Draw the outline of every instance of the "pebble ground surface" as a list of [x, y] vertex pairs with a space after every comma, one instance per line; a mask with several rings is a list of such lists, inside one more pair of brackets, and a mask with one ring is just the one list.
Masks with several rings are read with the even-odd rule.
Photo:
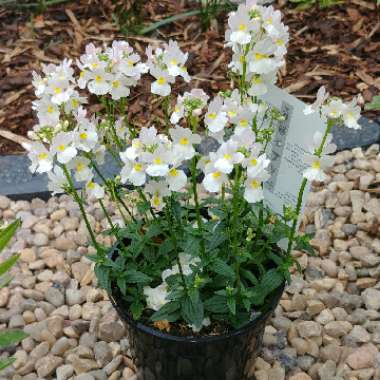
[[[250, 378], [260, 380], [361, 380], [380, 379], [380, 197], [368, 190], [370, 185], [380, 181], [380, 160], [379, 145], [373, 145], [364, 151], [360, 148], [338, 153], [327, 182], [310, 193], [302, 224], [306, 232], [316, 233], [312, 242], [317, 254], [313, 257], [295, 251], [304, 270], [302, 274], [294, 273], [293, 278], [265, 331], [262, 353], [250, 370]], [[97, 288], [92, 263], [86, 258], [88, 237], [77, 207], [68, 196], [52, 197], [47, 202], [37, 199], [30, 201], [11, 201], [5, 197], [0, 197], [0, 220], [10, 221], [17, 217], [22, 219], [22, 227], [5, 255], [16, 251], [21, 253], [20, 261], [13, 270], [14, 279], [7, 288], [0, 289], [0, 328], [23, 328], [29, 335], [19, 346], [0, 352], [0, 356], [14, 355], [17, 359], [13, 366], [0, 373], [0, 380], [40, 380], [44, 379], [71, 380], [136, 380], [125, 330], [104, 292]], [[96, 204], [88, 204], [90, 219], [98, 233], [107, 227], [102, 211]], [[115, 221], [119, 216], [109, 203], [109, 208]], [[106, 244], [108, 237], [99, 236]]]

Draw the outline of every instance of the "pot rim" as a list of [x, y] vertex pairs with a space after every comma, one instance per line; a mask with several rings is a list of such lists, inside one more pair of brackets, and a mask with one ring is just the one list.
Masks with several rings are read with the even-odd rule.
[[119, 302], [115, 299], [114, 292], [115, 288], [108, 292], [109, 297], [113, 305], [121, 315], [124, 320], [133, 328], [149, 335], [152, 335], [158, 338], [176, 342], [196, 344], [223, 341], [243, 334], [248, 330], [267, 319], [277, 306], [285, 288], [285, 279], [284, 282], [276, 289], [271, 293], [272, 297], [271, 301], [267, 305], [266, 310], [259, 315], [259, 317], [251, 321], [245, 325], [228, 333], [219, 335], [212, 335], [196, 337], [197, 336], [182, 336], [172, 335], [146, 325], [133, 319], [126, 310], [128, 310], [128, 306], [124, 300], [118, 287], [116, 286], [118, 293]]

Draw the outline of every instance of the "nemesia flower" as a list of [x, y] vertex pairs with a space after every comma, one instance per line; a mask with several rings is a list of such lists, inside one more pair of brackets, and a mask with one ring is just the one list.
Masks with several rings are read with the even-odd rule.
[[308, 115], [320, 110], [323, 104], [325, 103], [329, 96], [329, 94], [326, 90], [324, 86], [323, 86], [321, 87], [320, 87], [317, 93], [316, 101], [312, 104], [305, 107], [304, 111], [303, 111], [305, 115]]
[[344, 109], [344, 105], [341, 99], [333, 99], [325, 105], [322, 106], [322, 114], [328, 118], [333, 119], [337, 119], [341, 117], [343, 113]]
[[238, 164], [242, 162], [245, 156], [240, 152], [238, 152], [238, 146], [236, 142], [230, 139], [228, 142], [222, 144], [216, 153], [214, 160], [214, 167], [219, 171], [225, 174], [231, 173], [233, 169], [235, 164]]
[[[323, 140], [324, 134], [318, 131], [316, 131], [313, 136], [312, 142], [308, 147], [308, 151], [312, 154], [314, 154], [321, 145]], [[327, 135], [321, 154], [323, 155], [330, 154], [334, 153], [336, 151], [337, 147], [334, 143], [332, 143], [333, 136], [331, 133]]]
[[169, 75], [174, 76], [179, 76], [183, 75], [184, 70], [183, 69], [186, 62], [188, 58], [188, 53], [183, 53], [180, 49], [176, 41], [170, 40], [163, 57], [163, 63], [166, 64]]
[[192, 133], [189, 128], [184, 128], [177, 126], [169, 130], [169, 133], [172, 139], [174, 145], [173, 147], [174, 155], [178, 154], [184, 159], [191, 159], [195, 153], [194, 144], [199, 144], [201, 141], [201, 137], [197, 134]]
[[87, 125], [89, 126], [80, 126], [76, 132], [75, 130], [74, 137], [74, 144], [76, 148], [82, 150], [86, 152], [89, 152], [94, 149], [98, 141], [98, 135], [95, 126], [91, 124]]
[[168, 184], [164, 181], [155, 181], [151, 180], [150, 182], [145, 185], [145, 192], [151, 195], [151, 203], [152, 207], [158, 211], [162, 210], [164, 206], [163, 198], [170, 195], [170, 191], [168, 187]]
[[227, 123], [228, 119], [226, 112], [222, 111], [223, 104], [223, 100], [220, 96], [216, 96], [209, 104], [208, 111], [205, 116], [205, 123], [207, 127], [212, 133], [216, 133], [222, 131]]
[[236, 12], [232, 12], [228, 20], [228, 24], [230, 28], [226, 33], [226, 39], [230, 41], [241, 45], [245, 45], [250, 43], [252, 39], [251, 32], [253, 31], [258, 32], [260, 25], [252, 20], [249, 15], [249, 11], [246, 5], [240, 4]]
[[234, 131], [237, 135], [238, 134], [242, 133], [244, 130], [249, 129], [251, 128], [254, 116], [253, 112], [247, 107], [244, 107], [238, 114], [237, 116], [231, 119], [231, 122], [236, 126]]
[[210, 318], [207, 317], [203, 319], [202, 324], [200, 327], [193, 325], [188, 326], [191, 328], [194, 333], [199, 333], [202, 329], [203, 327], [207, 327], [211, 325], [211, 321]]
[[153, 288], [146, 286], [143, 291], [146, 298], [147, 307], [150, 309], [157, 311], [169, 301], [167, 298], [168, 294], [167, 283], [163, 283], [161, 284], [155, 288]]
[[263, 200], [264, 199], [264, 195], [263, 191], [262, 184], [265, 181], [270, 177], [268, 173], [266, 171], [262, 171], [260, 174], [255, 177], [248, 177], [245, 183], [244, 198], [247, 202], [252, 203], [256, 203]]
[[85, 190], [86, 188], [86, 192], [90, 199], [103, 199], [105, 195], [105, 191], [104, 188], [97, 183], [91, 180], [86, 184]]
[[303, 177], [311, 181], [317, 181], [321, 182], [325, 181], [327, 177], [324, 171], [330, 167], [334, 162], [334, 157], [325, 156], [321, 157], [314, 155], [307, 155], [304, 159], [306, 163], [310, 165], [310, 167], [306, 169], [303, 173]]
[[55, 166], [52, 171], [51, 171], [47, 173], [48, 177], [48, 190], [52, 192], [53, 195], [61, 193], [63, 193], [67, 184], [67, 179], [63, 171], [59, 166]]
[[361, 127], [358, 121], [360, 117], [361, 108], [357, 104], [357, 98], [355, 98], [348, 104], [344, 104], [342, 112], [344, 125], [345, 124], [348, 128], [357, 129], [361, 129]]
[[[183, 252], [182, 252], [178, 254], [178, 256], [182, 269], [184, 275], [187, 276], [193, 273], [193, 268], [191, 267], [196, 267], [201, 261], [200, 257], [195, 257], [189, 254], [187, 254]], [[180, 272], [178, 264], [174, 264], [171, 269], [167, 269], [163, 271], [161, 276], [164, 283], [169, 276], [179, 274]]]
[[53, 166], [53, 158], [51, 154], [44, 145], [40, 142], [34, 142], [29, 146], [27, 148], [28, 152], [28, 156], [31, 161], [31, 164], [29, 168], [31, 172], [35, 173], [46, 173], [52, 170]]
[[204, 187], [208, 192], [215, 193], [220, 192], [222, 187], [228, 180], [228, 178], [226, 174], [214, 168], [215, 169], [211, 171], [206, 174], [204, 179], [202, 183]]
[[169, 165], [171, 157], [170, 151], [166, 150], [164, 146], [160, 145], [152, 152], [144, 152], [141, 156], [142, 161], [147, 164], [146, 171], [148, 175], [155, 177], [160, 176], [164, 176], [168, 173], [169, 169]]
[[66, 164], [70, 162], [77, 154], [77, 149], [73, 145], [73, 133], [59, 132], [53, 139], [51, 145], [51, 150], [52, 154], [56, 154], [58, 162], [62, 164]]
[[120, 156], [124, 164], [125, 164], [122, 169], [120, 173], [121, 179], [122, 184], [129, 182], [135, 186], [142, 186], [146, 181], [146, 165], [139, 162], [130, 160], [127, 156], [126, 152], [121, 152]]
[[87, 85], [90, 92], [96, 95], [104, 95], [108, 93], [111, 89], [111, 82], [113, 78], [112, 74], [108, 73], [102, 68], [93, 71], [89, 74], [88, 81], [88, 85]]
[[84, 157], [81, 157], [77, 156], [72, 160], [68, 166], [68, 168], [74, 170], [74, 178], [79, 182], [89, 181], [93, 176], [93, 173], [89, 166], [90, 164], [90, 160]]
[[187, 177], [184, 171], [174, 166], [170, 168], [166, 178], [169, 188], [170, 191], [174, 191], [176, 192], [181, 190], [186, 186], [187, 182]]
[[37, 117], [39, 121], [40, 125], [44, 125], [55, 126], [59, 123], [60, 113], [58, 106], [49, 99], [46, 96], [38, 100], [32, 102], [32, 107], [37, 113]]
[[267, 169], [270, 163], [270, 161], [267, 157], [265, 153], [259, 156], [256, 155], [256, 152], [254, 152], [243, 162], [243, 166], [246, 167], [248, 177], [253, 178], [257, 177]]

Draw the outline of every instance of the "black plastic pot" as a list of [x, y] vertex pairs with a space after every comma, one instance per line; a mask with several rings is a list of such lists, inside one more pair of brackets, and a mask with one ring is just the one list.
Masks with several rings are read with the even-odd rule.
[[128, 313], [128, 304], [124, 301], [119, 289], [115, 288], [109, 295], [113, 304], [121, 318], [126, 324], [134, 362], [138, 370], [137, 375], [137, 380], [248, 380], [247, 372], [261, 349], [263, 335], [266, 322], [278, 304], [284, 289], [284, 285], [273, 292], [271, 300], [266, 309], [258, 318], [241, 328], [225, 335], [200, 337], [180, 337], [161, 332], [133, 320]]

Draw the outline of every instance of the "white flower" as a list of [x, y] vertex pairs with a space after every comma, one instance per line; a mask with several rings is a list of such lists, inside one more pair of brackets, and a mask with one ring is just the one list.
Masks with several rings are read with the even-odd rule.
[[62, 164], [66, 164], [70, 162], [77, 154], [77, 149], [73, 145], [73, 133], [60, 132], [53, 138], [51, 146], [51, 152], [57, 155], [58, 162]]
[[209, 104], [208, 111], [205, 116], [205, 123], [207, 127], [212, 133], [216, 133], [222, 131], [227, 123], [228, 119], [226, 112], [222, 111], [223, 104], [223, 100], [220, 96], [216, 96]]
[[168, 184], [164, 181], [151, 181], [145, 185], [145, 192], [151, 195], [151, 203], [152, 207], [156, 209], [157, 211], [161, 211], [164, 207], [163, 198], [170, 195], [170, 191], [168, 187]]
[[258, 41], [254, 46], [252, 52], [249, 53], [249, 57], [247, 59], [249, 63], [248, 67], [250, 72], [257, 74], [266, 74], [278, 69], [283, 63], [283, 62], [273, 55], [276, 49], [276, 47], [273, 42], [270, 38], [266, 38], [266, 39]]
[[243, 162], [244, 156], [242, 153], [237, 151], [238, 147], [237, 143], [233, 140], [229, 140], [228, 142], [222, 144], [218, 150], [216, 154], [216, 158], [214, 162], [214, 167], [219, 171], [225, 174], [231, 173], [234, 167], [234, 165]]
[[169, 186], [169, 189], [176, 192], [179, 191], [185, 187], [187, 183], [187, 177], [184, 171], [182, 170], [177, 169], [176, 167], [172, 167], [169, 171], [166, 178]]
[[226, 34], [226, 39], [230, 41], [241, 45], [245, 45], [250, 43], [252, 39], [251, 32], [256, 32], [259, 28], [259, 24], [250, 19], [249, 10], [246, 6], [242, 4], [238, 8], [237, 12], [232, 12], [228, 20], [229, 29]]
[[86, 192], [90, 199], [103, 199], [105, 195], [105, 193], [104, 188], [97, 183], [96, 183], [91, 180], [86, 184]]
[[339, 119], [342, 115], [345, 107], [341, 99], [333, 99], [327, 104], [322, 106], [322, 114], [326, 116], [327, 118], [332, 119]]
[[257, 157], [256, 152], [255, 152], [249, 156], [243, 163], [243, 166], [247, 168], [247, 173], [248, 177], [253, 178], [257, 177], [258, 176], [265, 171], [265, 170], [269, 165], [271, 160], [267, 159], [267, 158], [265, 153], [260, 156]]
[[53, 158], [51, 154], [43, 144], [39, 142], [34, 142], [29, 146], [27, 148], [28, 152], [28, 156], [31, 161], [31, 164], [29, 168], [32, 173], [43, 173], [50, 172], [53, 167]]
[[194, 156], [195, 152], [193, 145], [201, 143], [201, 137], [197, 134], [193, 134], [189, 128], [183, 128], [179, 126], [174, 127], [169, 130], [170, 135], [173, 141], [174, 147], [173, 149], [175, 153], [178, 153], [184, 159], [190, 159]]
[[267, 181], [265, 180], [269, 179], [269, 175], [266, 171], [262, 171], [259, 175], [254, 178], [252, 178], [248, 177], [245, 183], [244, 197], [247, 202], [251, 203], [255, 203], [260, 201], [264, 199], [264, 195], [262, 186], [262, 182]]
[[328, 98], [329, 94], [326, 90], [324, 86], [320, 87], [317, 93], [316, 101], [312, 104], [305, 107], [304, 111], [303, 111], [305, 115], [308, 115], [320, 110], [322, 106]]
[[177, 124], [183, 117], [185, 113], [185, 109], [181, 95], [180, 97], [179, 95], [177, 103], [174, 108], [174, 110], [171, 116], [170, 120], [172, 124]]
[[52, 126], [56, 126], [59, 121], [60, 113], [59, 109], [57, 105], [51, 102], [51, 100], [46, 97], [40, 99], [33, 102], [33, 109], [37, 111], [37, 115], [40, 125], [45, 126], [47, 125]]
[[167, 298], [168, 294], [167, 283], [163, 283], [161, 284], [155, 288], [148, 287], [148, 286], [144, 287], [144, 294], [146, 298], [147, 307], [152, 310], [157, 311], [169, 301]]
[[153, 177], [162, 176], [166, 176], [169, 170], [170, 153], [164, 146], [160, 145], [155, 149], [153, 153], [149, 152], [145, 152], [140, 156], [143, 162], [147, 163], [146, 173]]
[[241, 129], [239, 132], [241, 133], [236, 133], [236, 130], [234, 133], [231, 137], [231, 140], [235, 142], [240, 148], [244, 148], [248, 150], [254, 145], [256, 137], [255, 134], [252, 129], [248, 128], [244, 128], [246, 129]]
[[253, 75], [250, 81], [250, 85], [251, 85], [248, 90], [248, 94], [251, 96], [260, 96], [266, 94], [268, 90], [267, 83], [270, 81], [264, 81], [264, 75]]
[[56, 166], [55, 166], [52, 172], [48, 172], [48, 190], [52, 192], [54, 194], [52, 195], [64, 192], [64, 188], [67, 184], [67, 179], [63, 171], [60, 167]]
[[207, 191], [212, 193], [216, 193], [221, 191], [222, 185], [226, 183], [228, 179], [227, 175], [222, 172], [215, 169], [215, 170], [208, 173], [205, 177], [202, 183], [203, 185]]
[[235, 129], [235, 133], [238, 134], [242, 133], [244, 130], [249, 129], [251, 128], [253, 119], [253, 112], [248, 108], [246, 107], [240, 111], [237, 115], [237, 116], [231, 119], [232, 123], [236, 126]]
[[75, 147], [86, 152], [88, 152], [92, 151], [97, 144], [98, 140], [98, 135], [95, 126], [91, 124], [89, 124], [85, 126], [80, 126], [78, 130], [74, 133], [74, 143]]
[[151, 75], [155, 77], [157, 79], [151, 85], [151, 92], [154, 94], [162, 96], [166, 96], [170, 95], [171, 91], [171, 86], [169, 85], [175, 81], [173, 77], [163, 70], [159, 69], [155, 67], [150, 70]]
[[[187, 276], [193, 273], [193, 266], [197, 266], [201, 261], [200, 257], [195, 257], [189, 254], [187, 254], [183, 252], [182, 252], [178, 255], [182, 270], [184, 275]], [[164, 270], [161, 275], [163, 281], [165, 282], [168, 277], [174, 275], [179, 274], [180, 272], [178, 264], [175, 264], [169, 269]]]
[[112, 99], [117, 100], [126, 97], [130, 94], [130, 89], [129, 87], [133, 85], [135, 82], [131, 79], [124, 76], [118, 75], [111, 80], [110, 85], [110, 89], [109, 91], [111, 95]]
[[131, 183], [135, 186], [142, 186], [146, 181], [145, 165], [141, 163], [134, 161], [129, 160], [126, 152], [121, 152], [120, 156], [125, 165], [123, 167], [120, 174], [121, 178], [121, 182], [124, 184], [129, 181]]
[[35, 95], [39, 97], [43, 94], [46, 88], [46, 84], [47, 80], [44, 78], [43, 78], [34, 71], [32, 71], [32, 78], [33, 76], [32, 84], [35, 89]]
[[70, 163], [68, 167], [73, 170], [74, 170], [74, 178], [79, 182], [84, 182], [84, 181], [88, 182], [93, 176], [93, 175], [92, 171], [89, 166], [90, 164], [90, 160], [84, 157], [75, 157]]
[[98, 165], [103, 165], [105, 161], [105, 151], [106, 149], [104, 145], [97, 145], [93, 150], [92, 152], [96, 161]]
[[183, 69], [188, 57], [188, 53], [183, 53], [180, 49], [176, 41], [170, 40], [168, 45], [166, 47], [163, 57], [163, 62], [166, 64], [169, 75], [173, 76], [173, 77], [182, 75], [184, 71]]
[[320, 158], [315, 155], [308, 155], [304, 158], [306, 163], [310, 164], [310, 167], [306, 169], [303, 173], [303, 177], [304, 177], [310, 181], [317, 181], [321, 182], [325, 181], [327, 177], [324, 170], [330, 167], [334, 162], [334, 158], [329, 156], [325, 156]]
[[155, 127], [148, 127], [150, 128], [143, 127], [140, 132], [139, 137], [142, 144], [146, 146], [154, 146], [157, 142], [157, 131]]
[[90, 92], [96, 95], [104, 95], [110, 92], [111, 88], [112, 74], [108, 73], [102, 69], [97, 69], [93, 71], [92, 71], [89, 77], [88, 88]]
[[361, 108], [357, 104], [357, 99], [355, 98], [348, 104], [344, 104], [343, 109], [342, 111], [344, 124], [349, 128], [356, 129], [361, 129], [361, 127], [358, 121], [360, 117]]

